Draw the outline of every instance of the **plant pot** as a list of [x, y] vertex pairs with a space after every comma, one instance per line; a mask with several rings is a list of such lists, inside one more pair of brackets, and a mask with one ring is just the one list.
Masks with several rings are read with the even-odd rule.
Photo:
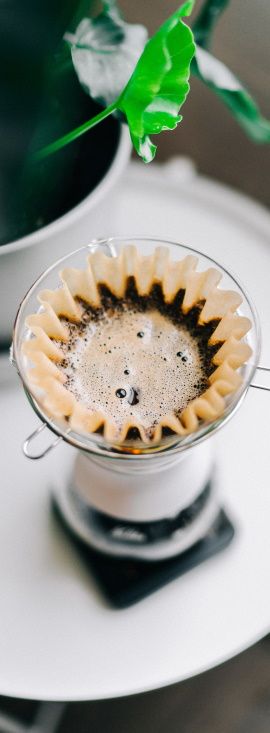
[[[76, 167], [71, 173], [69, 168], [70, 191], [68, 200], [70, 208], [45, 226], [16, 240], [0, 246], [0, 344], [3, 349], [10, 344], [14, 318], [21, 299], [30, 285], [52, 261], [85, 244], [91, 239], [106, 234], [103, 227], [109, 225], [104, 214], [107, 196], [126, 165], [131, 151], [131, 146], [128, 129], [114, 118], [104, 121], [108, 124], [104, 132], [104, 125], [99, 126], [82, 138], [83, 142], [80, 146], [76, 161]], [[100, 127], [100, 136], [105, 133], [105, 143], [99, 156], [96, 136], [92, 134]], [[94, 170], [93, 157], [95, 153], [98, 160], [103, 158], [99, 171]], [[72, 186], [74, 192], [75, 204], [72, 198]], [[87, 164], [91, 175], [87, 176]], [[78, 188], [81, 198], [78, 203]]]

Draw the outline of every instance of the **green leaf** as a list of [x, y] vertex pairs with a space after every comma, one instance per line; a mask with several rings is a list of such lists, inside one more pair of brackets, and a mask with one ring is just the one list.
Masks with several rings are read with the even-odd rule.
[[190, 65], [195, 49], [192, 32], [190, 28], [182, 22], [182, 18], [190, 14], [195, 0], [188, 0], [168, 19], [148, 42], [126, 87], [116, 103], [117, 109], [123, 112], [127, 120], [132, 140], [136, 150], [145, 162], [150, 162], [154, 157], [157, 148], [151, 141], [149, 135], [159, 133], [164, 130], [174, 129], [182, 118], [179, 114], [179, 110], [184, 102], [189, 91], [189, 83]]
[[262, 116], [258, 107], [247, 90], [244, 89], [240, 82], [224, 64], [204, 49], [197, 45], [196, 54], [193, 59], [191, 69], [193, 74], [195, 75], [219, 96], [232, 113], [235, 118], [253, 141], [260, 143], [270, 143], [270, 122]]
[[[40, 160], [55, 152], [85, 133], [112, 113], [120, 112], [129, 125], [131, 137], [136, 150], [146, 163], [154, 158], [156, 147], [151, 141], [149, 134], [157, 134], [164, 130], [174, 129], [182, 118], [179, 111], [189, 91], [190, 64], [195, 50], [195, 46], [191, 29], [183, 23], [182, 18], [191, 13], [195, 0], [187, 0], [161, 27], [147, 44], [125, 88], [113, 102], [93, 118], [33, 154], [32, 160]], [[114, 43], [121, 45], [127, 27], [120, 17], [113, 0], [104, 3], [106, 13], [110, 12], [110, 22], [108, 26], [102, 13], [103, 22], [100, 16], [96, 19], [98, 33], [87, 40], [87, 48], [84, 47], [85, 38], [77, 38], [78, 28], [76, 34], [76, 45], [73, 37], [69, 36], [69, 40], [77, 50], [89, 52], [90, 48], [99, 57], [106, 57], [106, 67], [102, 67], [91, 83], [91, 96], [100, 99], [110, 99], [111, 88], [104, 86], [102, 76], [107, 68], [109, 76], [114, 57]], [[95, 41], [97, 49], [104, 48], [102, 53], [90, 45]], [[91, 24], [91, 34], [94, 29]]]
[[229, 4], [230, 0], [205, 0], [201, 10], [193, 26], [193, 30], [195, 41], [202, 47], [209, 47], [211, 40], [211, 36], [215, 26], [220, 16]]
[[74, 34], [67, 33], [64, 38], [70, 45], [73, 64], [80, 82], [88, 94], [94, 99], [105, 105], [109, 105], [116, 100], [130, 77], [147, 40], [147, 31], [143, 26], [129, 24], [123, 21], [114, 2], [105, 2], [103, 12], [93, 19], [85, 18], [79, 24]]

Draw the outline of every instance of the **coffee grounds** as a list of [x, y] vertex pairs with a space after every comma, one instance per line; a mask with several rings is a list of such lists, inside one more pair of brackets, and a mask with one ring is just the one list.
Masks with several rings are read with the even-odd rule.
[[[213, 357], [220, 345], [209, 347], [208, 340], [216, 328], [218, 319], [205, 325], [198, 325], [198, 318], [204, 303], [200, 302], [185, 315], [181, 309], [184, 293], [183, 289], [178, 292], [172, 303], [165, 303], [161, 286], [155, 284], [148, 296], [139, 296], [134, 279], [129, 278], [124, 299], [118, 299], [106, 286], [100, 285], [101, 308], [96, 309], [79, 300], [84, 312], [81, 321], [78, 325], [62, 318], [69, 330], [69, 340], [67, 344], [59, 344], [63, 354], [63, 361], [60, 367], [66, 376], [66, 387], [84, 404], [92, 411], [100, 411], [120, 429], [126, 421], [133, 421], [143, 425], [149, 438], [153, 436], [154, 428], [167, 413], [179, 416], [189, 402], [200, 395], [208, 387], [208, 379], [214, 368]], [[139, 435], [137, 428], [131, 427], [127, 439], [137, 439]], [[173, 433], [168, 427], [163, 429], [164, 436]]]

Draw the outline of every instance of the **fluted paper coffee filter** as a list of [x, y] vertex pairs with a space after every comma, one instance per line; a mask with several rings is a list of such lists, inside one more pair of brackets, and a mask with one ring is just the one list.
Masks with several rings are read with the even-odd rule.
[[[168, 432], [182, 438], [197, 431], [202, 424], [214, 421], [225, 412], [228, 397], [238, 390], [242, 381], [241, 368], [250, 357], [253, 351], [244, 338], [251, 327], [250, 319], [237, 313], [242, 301], [241, 293], [220, 288], [222, 273], [214, 267], [198, 272], [198, 257], [188, 253], [183, 259], [171, 261], [169, 247], [156, 247], [152, 253], [145, 256], [133, 245], [123, 247], [117, 257], [110, 257], [98, 249], [87, 257], [84, 270], [66, 266], [60, 273], [60, 288], [38, 292], [38, 299], [41, 307], [26, 319], [27, 333], [22, 348], [27, 364], [27, 386], [49, 419], [63, 421], [67, 427], [79, 434], [101, 433], [108, 442], [121, 445], [133, 434], [145, 444], [157, 444]], [[106, 359], [106, 378], [111, 368], [113, 377], [112, 389], [126, 385], [120, 372], [118, 380], [117, 360], [125, 365], [125, 340], [121, 338], [121, 326], [129, 327], [130, 318], [134, 328], [141, 322], [145, 325], [148, 317], [151, 331], [158, 328], [164, 342], [166, 329], [164, 315], [152, 306], [154, 289], [158, 287], [167, 310], [174, 302], [174, 323], [169, 321], [168, 344], [174, 343], [169, 334], [170, 329], [177, 329], [177, 306], [179, 310], [179, 323], [182, 327], [182, 339], [190, 337], [185, 322], [197, 307], [197, 326], [201, 333], [214, 325], [207, 342], [213, 353], [211, 369], [202, 392], [189, 401], [183, 409], [159, 410], [159, 414], [148, 426], [134, 403], [130, 408], [121, 399], [115, 400], [115, 416], [110, 400], [108, 408], [101, 402], [97, 410], [84, 385], [91, 384], [91, 368], [96, 392], [98, 387], [98, 376]], [[99, 316], [104, 310], [104, 296], [106, 292], [112, 296], [113, 307], [105, 309], [107, 334], [114, 338], [123, 357], [109, 356], [98, 342], [98, 333]], [[157, 373], [163, 382], [159, 387], [163, 391], [167, 365], [158, 368], [155, 356], [151, 368], [147, 370], [147, 400], [151, 402], [151, 386]], [[132, 345], [135, 360], [132, 365], [132, 350], [129, 351], [133, 382], [137, 385], [139, 354], [147, 353], [147, 344], [142, 346], [143, 339], [137, 338]], [[84, 344], [90, 361], [87, 380], [80, 378], [80, 390], [74, 388], [74, 366], [83, 364]], [[201, 364], [194, 351], [194, 358], [186, 369], [185, 387], [187, 397], [191, 388], [188, 378], [192, 364], [195, 363], [194, 378]], [[145, 311], [136, 310], [136, 297], [132, 307], [126, 296], [131, 282], [138, 301], [145, 303]], [[76, 341], [76, 346], [73, 361], [73, 381], [69, 378], [67, 365]], [[84, 327], [86, 312], [88, 333], [86, 338]], [[168, 384], [165, 392], [177, 384], [175, 377], [174, 385]], [[118, 322], [118, 329], [112, 325], [115, 318]], [[154, 325], [150, 313], [156, 313]], [[81, 335], [79, 348], [76, 333]], [[93, 327], [93, 339], [88, 335]], [[122, 420], [120, 405], [124, 405]], [[107, 395], [109, 387], [106, 381], [105, 390]], [[168, 406], [166, 393], [163, 402]], [[159, 345], [158, 357], [160, 365], [160, 349]]]

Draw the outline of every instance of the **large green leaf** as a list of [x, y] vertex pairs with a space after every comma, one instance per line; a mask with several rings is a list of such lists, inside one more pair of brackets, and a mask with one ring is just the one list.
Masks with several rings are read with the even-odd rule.
[[258, 107], [247, 90], [244, 89], [240, 82], [225, 65], [204, 49], [197, 45], [195, 56], [192, 61], [192, 72], [221, 98], [238, 122], [244, 129], [251, 139], [260, 143], [270, 143], [270, 122], [262, 116]]
[[128, 24], [121, 17], [114, 3], [106, 2], [103, 11], [95, 19], [85, 18], [80, 22], [74, 34], [67, 33], [65, 39], [70, 45], [73, 64], [80, 82], [88, 94], [94, 99], [106, 105], [110, 105], [119, 95], [130, 77], [146, 43], [147, 37], [147, 31], [142, 25]]
[[[165, 130], [174, 129], [182, 118], [179, 111], [189, 91], [190, 63], [195, 51], [195, 46], [191, 29], [183, 22], [183, 18], [191, 13], [195, 0], [187, 0], [161, 27], [146, 45], [127, 84], [118, 96], [107, 107], [94, 117], [34, 154], [34, 160], [42, 159], [62, 148], [86, 132], [114, 112], [120, 112], [128, 124], [132, 140], [136, 150], [145, 162], [150, 162], [154, 157], [156, 149], [149, 136]], [[84, 33], [76, 40], [76, 44], [68, 37], [77, 51], [91, 52], [92, 63], [96, 50], [92, 44], [95, 40], [98, 49], [103, 48], [103, 53], [96, 52], [97, 58], [104, 58], [105, 67], [96, 68], [95, 78], [87, 76], [88, 91], [96, 98], [108, 101], [111, 97], [112, 86], [104, 84], [103, 76], [107, 68], [110, 79], [114, 55], [114, 44], [122, 46], [126, 29], [113, 2], [104, 2], [104, 13], [96, 19], [96, 26], [91, 26], [91, 35], [94, 27], [98, 32], [88, 37], [87, 48], [84, 47], [85, 40]], [[89, 32], [89, 24], [84, 26]], [[109, 12], [109, 24], [107, 17]], [[124, 67], [126, 63], [123, 58]]]
[[179, 114], [179, 110], [184, 102], [189, 91], [189, 83], [190, 65], [195, 49], [191, 28], [184, 24], [182, 18], [190, 14], [194, 4], [193, 0], [188, 0], [168, 19], [148, 42], [125, 89], [116, 103], [117, 109], [121, 110], [125, 116], [128, 123], [132, 140], [137, 152], [145, 162], [150, 162], [155, 155], [156, 147], [151, 141], [149, 135], [159, 133], [164, 130], [174, 129], [182, 118]]
[[229, 4], [230, 0], [205, 0], [200, 12], [193, 26], [193, 30], [195, 41], [203, 47], [209, 47], [211, 40], [211, 36], [215, 26], [220, 16]]

